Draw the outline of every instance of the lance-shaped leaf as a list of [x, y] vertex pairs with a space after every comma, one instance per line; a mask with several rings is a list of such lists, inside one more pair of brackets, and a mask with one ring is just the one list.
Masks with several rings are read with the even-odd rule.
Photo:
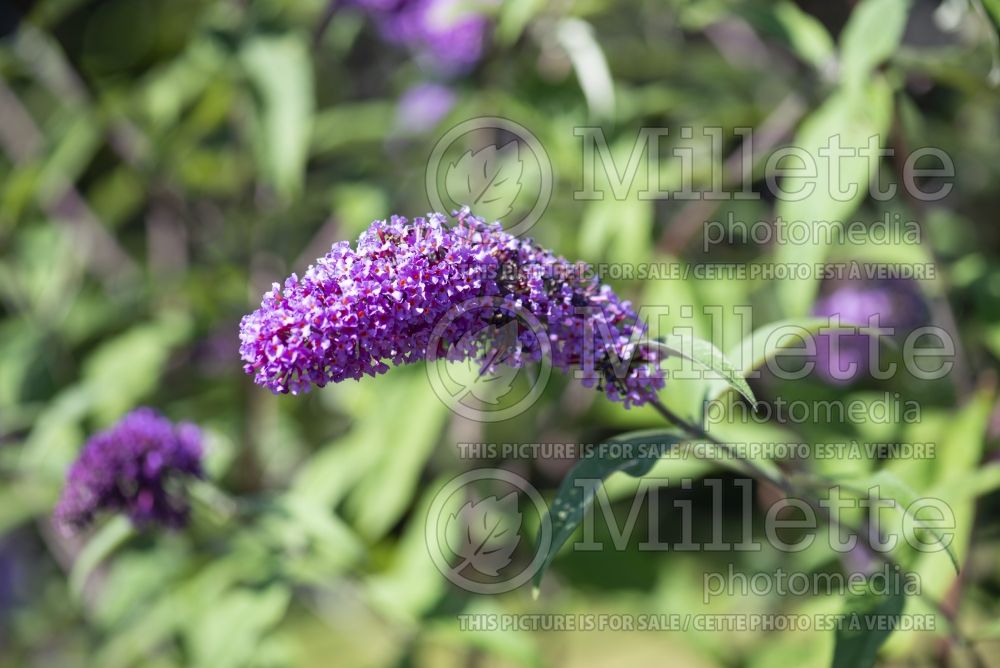
[[[832, 235], [825, 233], [826, 228], [835, 230], [851, 216], [867, 195], [874, 170], [861, 150], [868, 147], [870, 137], [877, 136], [879, 146], [883, 146], [893, 111], [892, 89], [883, 77], [870, 76], [856, 89], [838, 89], [800, 125], [792, 145], [805, 152], [800, 158], [816, 169], [812, 171], [801, 170], [783, 180], [782, 190], [786, 195], [778, 198], [776, 213], [785, 230], [786, 239], [797, 242], [777, 244], [773, 260], [779, 266], [815, 268], [826, 261]], [[814, 302], [820, 283], [820, 272], [811, 270], [778, 282], [776, 286], [777, 296], [786, 316], [803, 317]], [[852, 150], [850, 159], [827, 159], [827, 150]]]
[[[914, 513], [912, 508], [921, 497], [912, 487], [890, 470], [883, 469], [868, 477], [839, 480], [835, 479], [830, 481], [830, 485], [836, 485], [861, 498], [869, 497], [873, 491], [876, 498], [891, 501], [901, 514], [910, 517], [917, 531], [927, 533], [933, 540], [947, 554], [956, 574], [961, 570], [957, 556], [943, 532], [928, 524]], [[921, 539], [925, 544], [932, 542]]]
[[942, 532], [936, 528], [928, 525], [913, 513], [912, 508], [920, 496], [910, 485], [890, 471], [883, 469], [875, 474], [868, 482], [869, 486], [879, 488], [879, 493], [888, 495], [902, 511], [911, 517], [918, 529], [930, 535], [934, 540], [947, 554], [956, 573], [960, 572], [960, 566], [957, 556]]
[[581, 522], [586, 512], [593, 502], [593, 487], [577, 483], [583, 481], [604, 480], [617, 471], [636, 477], [646, 475], [665, 452], [686, 438], [681, 433], [661, 429], [630, 432], [608, 440], [595, 449], [592, 454], [580, 459], [560, 484], [555, 497], [549, 507], [546, 521], [550, 523], [551, 537], [544, 560], [532, 579], [536, 594], [545, 571], [561, 547], [572, 535]]
[[240, 56], [248, 77], [259, 93], [261, 104], [257, 132], [257, 149], [262, 171], [269, 179], [280, 196], [288, 200], [303, 190], [315, 106], [314, 77], [309, 49], [303, 36], [290, 33], [281, 37], [255, 37], [244, 46]]
[[[829, 320], [824, 318], [798, 318], [778, 321], [761, 327], [754, 331], [729, 351], [726, 359], [737, 368], [742, 379], [752, 377], [757, 370], [784, 350], [798, 345], [808, 337], [820, 336], [821, 329], [825, 333], [834, 332], [866, 334], [879, 337], [879, 332], [875, 329], [845, 324], [833, 328]], [[719, 398], [731, 385], [719, 381], [713, 384], [706, 395], [708, 401]], [[882, 336], [881, 340], [893, 345], [892, 340]]]
[[853, 11], [841, 35], [841, 80], [846, 85], [862, 86], [868, 81], [872, 72], [878, 64], [890, 57], [899, 46], [903, 36], [911, 3], [907, 0], [862, 0]]
[[70, 574], [70, 588], [75, 597], [81, 597], [86, 584], [91, 574], [119, 547], [135, 535], [135, 531], [130, 521], [123, 515], [119, 515], [112, 518], [91, 537], [74, 562]]
[[666, 357], [677, 356], [691, 361], [699, 366], [719, 375], [726, 384], [736, 390], [748, 400], [752, 405], [756, 406], [756, 400], [740, 369], [735, 366], [721, 351], [708, 341], [694, 337], [689, 336], [670, 334], [659, 340], [649, 341], [649, 347], [657, 351]]
[[890, 585], [884, 587], [884, 593], [876, 593], [871, 586], [864, 594], [850, 596], [847, 601], [845, 613], [841, 626], [836, 633], [834, 655], [832, 664], [833, 668], [870, 668], [874, 666], [878, 650], [884, 643], [898, 624], [904, 608], [905, 599], [900, 587]]

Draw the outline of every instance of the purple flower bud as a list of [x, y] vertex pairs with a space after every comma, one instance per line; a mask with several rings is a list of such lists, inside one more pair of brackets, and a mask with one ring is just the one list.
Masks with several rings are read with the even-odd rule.
[[63, 493], [54, 513], [57, 523], [69, 529], [79, 529], [88, 526], [100, 511], [125, 512], [136, 526], [155, 524], [176, 528], [186, 524], [189, 508], [180, 483], [187, 477], [201, 477], [202, 440], [200, 429], [189, 423], [174, 424], [151, 408], [139, 408], [129, 413], [110, 429], [95, 435], [89, 440], [69, 471]]
[[[918, 288], [911, 280], [882, 280], [869, 283], [852, 283], [841, 286], [816, 302], [812, 314], [822, 317], [838, 317], [841, 324], [877, 328], [892, 328], [891, 336], [897, 337], [927, 322], [930, 314]], [[833, 336], [821, 335], [816, 338], [816, 370], [825, 381], [836, 384], [847, 384], [869, 375], [870, 353], [872, 338], [866, 334], [839, 334], [834, 345]]]
[[[641, 344], [646, 330], [629, 304], [596, 280], [585, 265], [574, 265], [531, 242], [506, 234], [498, 223], [488, 224], [465, 209], [456, 213], [457, 223], [451, 227], [446, 216], [436, 213], [410, 221], [398, 216], [375, 222], [361, 236], [354, 251], [346, 241], [338, 243], [300, 278], [294, 274], [265, 295], [260, 308], [242, 319], [240, 337], [245, 371], [254, 375], [255, 382], [277, 393], [298, 393], [331, 382], [383, 373], [392, 365], [406, 364], [426, 359], [474, 359], [483, 363], [483, 372], [493, 371], [499, 363], [512, 367], [539, 361], [545, 351], [559, 370], [582, 369], [583, 384], [605, 390], [610, 399], [637, 406], [654, 397], [663, 384], [655, 353]], [[514, 322], [523, 309], [544, 327], [548, 339], [542, 343], [533, 328], [519, 325], [514, 335], [500, 337], [497, 328]], [[494, 306], [488, 309], [468, 306], [484, 300]], [[443, 321], [443, 332], [434, 330]]]

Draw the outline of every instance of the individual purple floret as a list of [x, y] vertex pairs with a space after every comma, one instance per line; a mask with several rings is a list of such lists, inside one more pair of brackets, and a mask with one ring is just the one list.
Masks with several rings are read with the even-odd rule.
[[383, 37], [386, 41], [413, 49], [419, 56], [428, 60], [434, 68], [451, 73], [463, 72], [473, 66], [481, 59], [490, 22], [480, 13], [470, 10], [469, 4], [460, 0], [354, 0], [354, 4], [365, 9], [376, 22]]
[[[454, 226], [440, 213], [410, 220], [398, 216], [375, 222], [362, 234], [354, 251], [346, 241], [338, 243], [300, 278], [294, 274], [265, 295], [260, 308], [242, 319], [240, 337], [245, 371], [254, 375], [255, 382], [277, 393], [298, 393], [332, 382], [386, 372], [391, 364], [400, 365], [427, 359], [476, 359], [485, 374], [502, 364], [514, 368], [549, 355], [553, 366], [564, 371], [578, 370], [585, 385], [605, 390], [610, 399], [637, 406], [653, 398], [664, 385], [655, 353], [642, 344], [646, 329], [628, 303], [595, 279], [584, 265], [574, 265], [531, 242], [506, 234], [498, 223], [488, 224], [465, 209], [457, 213]], [[539, 336], [529, 321], [535, 318], [543, 330]], [[510, 331], [511, 322], [518, 324], [512, 336], [499, 334]]]
[[[867, 283], [851, 283], [843, 285], [817, 301], [812, 314], [822, 317], [838, 316], [840, 324], [893, 329], [891, 336], [898, 337], [927, 322], [929, 316], [927, 307], [914, 281], [886, 279]], [[869, 375], [869, 365], [873, 363], [870, 353], [873, 338], [865, 334], [839, 334], [835, 348], [831, 335], [816, 336], [816, 371], [825, 381], [836, 384], [846, 384]]]
[[202, 442], [200, 429], [191, 423], [175, 424], [150, 408], [138, 408], [125, 416], [113, 427], [97, 434], [89, 440], [69, 471], [63, 493], [55, 511], [55, 519], [63, 527], [71, 530], [87, 527], [100, 511], [124, 512], [136, 526], [161, 525], [177, 529], [186, 523], [189, 507], [181, 484], [186, 477], [202, 477]]

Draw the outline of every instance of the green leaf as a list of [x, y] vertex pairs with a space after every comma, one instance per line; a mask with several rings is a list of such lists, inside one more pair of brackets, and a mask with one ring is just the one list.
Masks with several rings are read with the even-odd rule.
[[122, 629], [130, 623], [139, 611], [154, 602], [173, 586], [190, 566], [189, 561], [191, 554], [189, 546], [157, 541], [156, 545], [145, 549], [123, 549], [116, 552], [114, 558], [106, 561], [101, 571], [98, 595], [86, 598], [88, 619], [99, 629]]
[[91, 537], [74, 562], [70, 574], [70, 589], [74, 596], [78, 598], [82, 595], [86, 582], [95, 569], [121, 545], [134, 535], [134, 529], [128, 518], [123, 515], [118, 515], [112, 518]]
[[[791, 345], [797, 345], [807, 336], [818, 336], [821, 330], [833, 330], [851, 333], [864, 333], [876, 335], [876, 331], [867, 327], [848, 325], [832, 328], [828, 319], [822, 318], [795, 318], [777, 321], [763, 326], [755, 330], [729, 351], [727, 357], [737, 368], [740, 375], [744, 378], [752, 378], [754, 373], [763, 365]], [[710, 387], [707, 399], [710, 401], [718, 398], [729, 388], [727, 384], [719, 382]], [[883, 337], [884, 341], [891, 344], [890, 340]]]
[[[898, 477], [891, 471], [883, 469], [874, 475], [871, 480], [871, 485], [878, 485], [880, 496], [883, 489], [887, 489], [890, 495], [905, 513], [920, 496], [906, 481]], [[958, 562], [958, 557], [950, 544], [946, 543], [940, 531], [924, 525], [915, 515], [910, 514], [922, 530], [930, 534], [944, 550], [947, 555], [956, 574], [962, 569]]]
[[933, 528], [927, 526], [911, 513], [906, 511], [922, 496], [903, 480], [890, 471], [883, 469], [861, 483], [867, 488], [862, 490], [854, 488], [853, 492], [860, 494], [867, 494], [867, 489], [875, 486], [879, 487], [879, 497], [893, 499], [900, 511], [911, 516], [919, 527], [931, 535], [947, 554], [956, 573], [960, 572], [960, 564], [957, 556], [951, 546], [945, 542], [941, 533]]
[[[968, 497], [971, 487], [969, 477], [974, 471], [981, 468], [991, 414], [996, 400], [996, 388], [994, 382], [988, 380], [982, 384], [958, 411], [949, 415], [944, 431], [939, 437], [932, 469], [934, 477], [927, 490], [920, 489], [922, 495], [940, 499], [949, 507], [954, 515], [954, 537], [950, 546], [960, 563], [965, 562], [969, 555], [976, 515], [976, 501]], [[940, 556], [935, 553], [920, 554], [920, 562], [914, 570], [919, 574], [923, 594], [942, 598], [954, 586], [955, 576], [942, 566]]]
[[261, 520], [256, 530], [282, 546], [288, 556], [285, 560], [285, 572], [300, 583], [313, 583], [321, 585], [340, 575], [364, 555], [364, 546], [351, 529], [329, 508], [302, 495], [289, 494], [280, 499], [266, 518]]
[[996, 396], [996, 388], [991, 380], [982, 385], [952, 417], [947, 431], [938, 445], [934, 484], [935, 490], [944, 493], [954, 492], [956, 486], [963, 482], [966, 476], [981, 466], [986, 437]]
[[595, 119], [613, 119], [616, 111], [615, 87], [607, 60], [591, 24], [577, 17], [567, 17], [558, 21], [554, 31], [555, 40], [563, 47], [572, 64], [589, 109], [591, 117]]
[[496, 36], [499, 43], [508, 46], [514, 44], [520, 37], [531, 20], [545, 9], [546, 3], [542, 0], [509, 0], [499, 6], [499, 15], [497, 23]]
[[[965, 501], [972, 500], [1000, 489], [1000, 464], [995, 464], [984, 465], [971, 471], [947, 485], [952, 491], [951, 497], [957, 500]], [[932, 490], [932, 494], [937, 493]]]
[[836, 632], [834, 653], [832, 668], [870, 668], [874, 666], [878, 650], [882, 646], [899, 622], [900, 617], [904, 609], [905, 599], [897, 587], [885, 587], [888, 593], [880, 595], [870, 590], [862, 595], [853, 595], [847, 601], [843, 626]]
[[820, 21], [804, 11], [794, 3], [789, 1], [783, 1], [776, 4], [773, 10], [775, 18], [785, 33], [786, 38], [793, 50], [805, 61], [818, 68], [823, 66], [829, 62], [833, 56], [834, 50], [834, 45], [829, 33]]
[[[867, 147], [871, 136], [879, 136], [878, 147], [883, 146], [892, 111], [892, 91], [883, 78], [875, 78], [856, 90], [840, 89], [804, 121], [796, 134], [793, 145], [806, 154], [786, 166], [806, 160], [816, 168], [797, 175], [793, 172], [782, 181], [782, 193], [776, 208], [777, 216], [786, 229], [785, 239], [802, 239], [800, 243], [781, 243], [777, 248], [773, 261], [780, 265], [807, 268], [808, 274], [781, 281], [777, 286], [778, 296], [787, 316], [801, 317], [807, 314], [817, 295], [820, 276], [814, 269], [825, 261], [835, 230], [847, 221], [867, 195], [873, 174], [869, 158], [858, 153]], [[830, 153], [838, 143], [842, 151], [854, 151], [853, 156], [836, 159]]]
[[617, 263], [640, 263], [648, 260], [654, 215], [652, 202], [632, 196], [620, 200], [612, 197], [587, 203], [579, 235], [580, 253], [590, 261], [606, 260]]
[[[385, 139], [385, 128], [393, 126], [396, 110], [395, 106], [384, 100], [359, 102], [350, 104], [344, 103], [321, 111], [315, 116], [311, 138], [311, 150], [314, 155], [325, 154], [335, 152], [347, 146], [368, 143], [378, 143]], [[370, 217], [371, 213], [367, 212], [365, 217]]]
[[258, 141], [258, 152], [264, 172], [268, 175], [279, 195], [287, 199], [302, 191], [312, 129], [314, 107], [313, 72], [305, 37], [289, 33], [279, 37], [255, 37], [243, 49], [241, 57], [248, 76], [257, 89], [261, 99], [261, 114]]
[[34, 516], [49, 512], [58, 497], [59, 489], [57, 484], [48, 479], [43, 480], [35, 477], [26, 476], [12, 481], [5, 481], [0, 488], [0, 538]]
[[[186, 631], [198, 636], [215, 610], [214, 606], [222, 602], [227, 591], [235, 591], [238, 582], [261, 581], [265, 574], [263, 554], [248, 549], [246, 545], [237, 545], [232, 552], [209, 561], [192, 576], [179, 582], [172, 582], [151, 605], [138, 610], [111, 634], [99, 650], [93, 663], [102, 667], [113, 668], [140, 665], [159, 647], [167, 645], [176, 633]], [[244, 648], [235, 646], [233, 656], [238, 657]], [[236, 641], [241, 634], [235, 632], [232, 637]], [[212, 649], [204, 645], [202, 651]], [[260, 546], [255, 538], [252, 544]], [[224, 637], [230, 637], [226, 628]]]
[[[426, 621], [422, 634], [426, 642], [444, 646], [475, 648], [498, 661], [505, 659], [511, 664], [525, 668], [544, 668], [550, 664], [544, 657], [544, 653], [536, 638], [515, 628], [493, 629], [477, 629], [463, 628], [448, 620], [434, 617]], [[507, 612], [507, 608], [498, 603], [494, 597], [479, 597], [472, 600], [463, 610], [463, 614], [480, 615], [499, 618]]]
[[19, 468], [27, 475], [42, 474], [47, 481], [62, 483], [67, 468], [76, 455], [84, 436], [80, 423], [91, 408], [96, 394], [84, 384], [75, 384], [64, 389], [49, 401], [48, 406], [40, 413], [20, 454]]
[[288, 587], [280, 584], [275, 584], [263, 589], [234, 588], [213, 601], [199, 618], [199, 623], [191, 625], [188, 631], [191, 648], [193, 666], [209, 668], [235, 668], [248, 665], [268, 632], [281, 621], [291, 600], [291, 593]]
[[67, 127], [57, 146], [48, 154], [44, 168], [40, 174], [37, 194], [40, 202], [50, 202], [62, 195], [66, 187], [83, 172], [101, 146], [102, 130], [97, 119], [88, 113], [76, 108], [66, 120]]
[[976, 641], [1000, 639], [1000, 619], [994, 619], [991, 621], [986, 621], [983, 625], [970, 635], [970, 639]]
[[[409, 522], [403, 530], [403, 534], [394, 545], [387, 567], [362, 582], [367, 603], [382, 616], [409, 625], [418, 624], [443, 596], [447, 582], [441, 575], [429, 554], [426, 529], [423, 522]], [[431, 481], [415, 505], [412, 517], [426, 518], [430, 512], [435, 497], [448, 480], [442, 477]], [[455, 495], [446, 502], [442, 512], [446, 515], [458, 509], [461, 500], [460, 495]]]
[[83, 370], [85, 385], [93, 402], [93, 412], [100, 422], [107, 424], [146, 398], [161, 382], [162, 375], [173, 348], [187, 337], [191, 323], [187, 316], [177, 313], [164, 313], [154, 322], [138, 325], [118, 336], [105, 342], [87, 358]]
[[449, 414], [448, 409], [435, 393], [427, 390], [425, 373], [414, 372], [404, 379], [400, 374], [393, 385], [384, 390], [380, 398], [384, 405], [394, 407], [393, 419], [387, 420], [380, 410], [372, 412], [372, 432], [378, 435], [364, 445], [370, 451], [372, 442], [381, 443], [370, 468], [363, 469], [364, 473], [352, 472], [349, 481], [355, 485], [345, 502], [344, 515], [361, 535], [374, 541], [386, 535], [406, 512], [417, 488], [425, 466], [439, 440], [439, 436]]
[[992, 18], [993, 23], [1000, 28], [1000, 0], [984, 0], [983, 4]]
[[814, 319], [787, 319], [765, 325], [754, 331], [730, 351], [730, 357], [736, 359], [740, 365], [741, 372], [746, 376], [755, 371], [789, 345], [800, 340], [803, 335], [816, 335], [823, 326], [829, 326], [829, 320], [821, 318]]
[[662, 341], [651, 341], [650, 346], [666, 356], [679, 356], [692, 362], [719, 375], [727, 384], [735, 389], [755, 407], [757, 402], [753, 393], [741, 372], [723, 353], [710, 342], [702, 339], [681, 335], [672, 334], [664, 336]]
[[989, 38], [992, 54], [992, 66], [989, 74], [988, 81], [994, 88], [1000, 84], [1000, 0], [983, 0], [982, 4], [970, 3], [984, 21], [990, 23]]
[[845, 85], [860, 87], [868, 81], [874, 68], [891, 56], [900, 44], [906, 24], [910, 4], [909, 0], [862, 0], [853, 11], [843, 31], [841, 39], [841, 80]]
[[[603, 481], [613, 473], [622, 472], [634, 477], [640, 477], [648, 473], [666, 450], [683, 441], [686, 437], [676, 432], [661, 429], [630, 432], [608, 440], [597, 449], [594, 455], [585, 457], [578, 461], [561, 483], [547, 513], [546, 521], [550, 522], [551, 538], [544, 561], [533, 577], [533, 583], [536, 591], [548, 566], [563, 545], [572, 535], [581, 522], [586, 511], [592, 505], [593, 497], [587, 494], [585, 488], [577, 485], [577, 481], [599, 479]], [[604, 455], [612, 452], [620, 454], [618, 457]], [[613, 448], [606, 448], [610, 445], [618, 446]]]

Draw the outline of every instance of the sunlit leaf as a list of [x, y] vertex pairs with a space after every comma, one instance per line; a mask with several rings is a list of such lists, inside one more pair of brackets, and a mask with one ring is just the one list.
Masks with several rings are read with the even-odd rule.
[[291, 32], [279, 37], [255, 37], [244, 47], [241, 55], [248, 76], [260, 93], [262, 106], [260, 124], [259, 150], [265, 169], [278, 193], [287, 198], [297, 195], [304, 186], [305, 168], [312, 129], [314, 107], [313, 72], [305, 37]]
[[670, 334], [663, 337], [663, 341], [652, 341], [649, 345], [665, 357], [678, 356], [691, 361], [701, 367], [719, 375], [727, 383], [735, 389], [752, 404], [756, 404], [756, 398], [739, 369], [720, 351], [711, 342], [701, 339], [675, 334]]
[[[789, 158], [790, 168], [803, 171], [784, 178], [781, 183], [782, 192], [775, 211], [785, 226], [785, 241], [777, 246], [772, 262], [791, 268], [803, 268], [776, 284], [778, 295], [787, 317], [801, 317], [807, 314], [815, 299], [821, 275], [818, 269], [826, 259], [835, 230], [847, 221], [867, 195], [873, 175], [869, 158], [858, 153], [869, 145], [870, 138], [875, 137], [875, 148], [885, 146], [892, 108], [892, 91], [883, 78], [872, 78], [861, 90], [839, 89], [801, 124], [792, 144], [803, 153], [796, 159]], [[837, 146], [852, 153], [853, 157], [833, 158]]]
[[76, 558], [70, 576], [70, 589], [78, 598], [82, 593], [89, 577], [94, 570], [120, 546], [134, 534], [131, 522], [123, 515], [115, 515], [93, 535], [89, 539], [85, 547]]
[[859, 87], [867, 83], [872, 71], [877, 65], [891, 56], [901, 41], [911, 3], [907, 0], [862, 0], [853, 10], [841, 37], [841, 79], [846, 85]]

